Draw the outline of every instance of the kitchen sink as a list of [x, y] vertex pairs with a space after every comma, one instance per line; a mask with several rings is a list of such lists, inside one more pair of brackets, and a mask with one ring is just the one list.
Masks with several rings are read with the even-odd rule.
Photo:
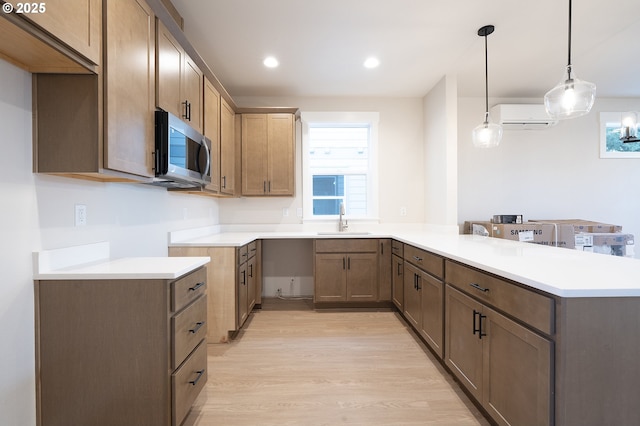
[[341, 231], [343, 232], [337, 231], [330, 231], [326, 232], [319, 232], [316, 234], [321, 235], [343, 235], [347, 236], [358, 235], [369, 235], [372, 233], [370, 232], [348, 231]]

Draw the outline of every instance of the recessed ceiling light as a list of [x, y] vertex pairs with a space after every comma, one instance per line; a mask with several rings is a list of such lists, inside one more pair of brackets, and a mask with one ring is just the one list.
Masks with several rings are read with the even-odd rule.
[[378, 67], [380, 65], [380, 61], [376, 58], [374, 57], [370, 57], [366, 59], [363, 65], [367, 68], [370, 69]]
[[264, 65], [269, 68], [274, 68], [278, 66], [279, 64], [278, 60], [274, 57], [270, 56], [266, 58], [265, 58], [263, 62]]

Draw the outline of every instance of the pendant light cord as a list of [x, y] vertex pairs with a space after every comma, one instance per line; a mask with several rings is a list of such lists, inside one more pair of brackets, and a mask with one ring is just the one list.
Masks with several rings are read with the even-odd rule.
[[568, 78], [571, 79], [571, 66], [572, 68], [571, 61], [571, 50], [572, 20], [572, 0], [569, 0], [569, 5], [568, 28], [568, 59], [567, 66], [568, 74]]
[[484, 35], [485, 43], [485, 123], [488, 122], [488, 113], [489, 109], [488, 108], [488, 55], [487, 38], [487, 34]]

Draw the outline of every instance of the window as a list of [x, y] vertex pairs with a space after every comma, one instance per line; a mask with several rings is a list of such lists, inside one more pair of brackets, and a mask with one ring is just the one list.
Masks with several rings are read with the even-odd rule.
[[351, 218], [374, 218], [377, 214], [377, 175], [376, 171], [377, 113], [302, 113], [302, 119], [304, 127], [303, 134], [303, 197], [304, 219], [332, 219], [339, 214], [341, 203], [345, 206], [346, 215]]

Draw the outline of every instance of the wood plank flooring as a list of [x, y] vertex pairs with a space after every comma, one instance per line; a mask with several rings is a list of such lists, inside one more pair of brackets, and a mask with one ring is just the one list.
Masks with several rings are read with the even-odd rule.
[[484, 425], [489, 424], [409, 328], [393, 311], [312, 311], [306, 302], [277, 304], [264, 300], [262, 309], [253, 312], [240, 335], [227, 344], [209, 345], [208, 382], [184, 424], [188, 426], [285, 425]]

